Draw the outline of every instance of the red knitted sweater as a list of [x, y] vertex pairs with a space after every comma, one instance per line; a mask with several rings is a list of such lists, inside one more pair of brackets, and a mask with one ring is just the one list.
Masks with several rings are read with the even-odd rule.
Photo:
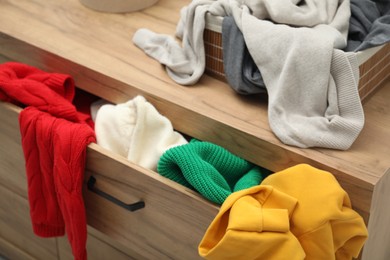
[[77, 111], [72, 102], [75, 91], [73, 79], [68, 75], [44, 72], [33, 67], [19, 63], [11, 62], [0, 65], [0, 99], [28, 107], [20, 113], [19, 120], [22, 139], [22, 145], [25, 157], [28, 186], [28, 196], [32, 223], [35, 234], [44, 237], [62, 236], [66, 231], [72, 250], [75, 259], [85, 260], [87, 256], [86, 251], [86, 241], [87, 237], [85, 208], [82, 196], [82, 185], [84, 173], [86, 146], [90, 143], [95, 141], [95, 135], [88, 116]]

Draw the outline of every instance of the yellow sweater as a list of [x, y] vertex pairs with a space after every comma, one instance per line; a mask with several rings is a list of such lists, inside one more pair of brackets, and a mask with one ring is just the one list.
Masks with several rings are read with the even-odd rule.
[[231, 194], [222, 205], [219, 212], [207, 230], [199, 246], [199, 254], [206, 259], [241, 260], [263, 259], [268, 260], [298, 259], [329, 260], [335, 259], [342, 260], [357, 257], [367, 237], [367, 229], [361, 216], [351, 209], [351, 205], [348, 195], [341, 187], [333, 175], [305, 164], [301, 164], [269, 176], [260, 185]]

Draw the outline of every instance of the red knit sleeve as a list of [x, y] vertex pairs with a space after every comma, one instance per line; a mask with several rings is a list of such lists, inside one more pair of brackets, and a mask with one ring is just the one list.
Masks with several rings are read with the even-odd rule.
[[28, 197], [30, 208], [30, 214], [34, 233], [39, 236], [44, 237], [64, 236], [65, 224], [57, 200], [53, 176], [53, 134], [51, 130], [56, 119], [31, 107], [22, 110], [19, 119], [23, 150], [25, 158], [26, 171], [28, 187]]
[[[5, 71], [5, 73], [1, 73], [6, 79], [11, 80], [18, 80], [27, 79], [32, 81], [39, 82], [44, 84], [53, 91], [67, 100], [72, 102], [75, 94], [75, 89], [74, 82], [73, 78], [69, 75], [57, 73], [51, 73], [43, 71], [35, 67], [30, 66], [26, 64], [15, 62], [8, 62], [0, 65], [0, 71]], [[0, 74], [0, 78], [2, 77]]]
[[35, 234], [44, 237], [59, 236], [64, 235], [65, 228], [75, 260], [86, 260], [86, 241], [87, 237], [85, 208], [82, 195], [82, 188], [86, 156], [86, 148], [89, 143], [96, 141], [95, 134], [92, 128], [86, 124], [74, 123], [61, 118], [56, 118], [45, 112], [40, 111], [33, 107], [28, 107], [21, 112], [19, 119], [22, 138], [22, 144], [26, 162], [26, 169], [28, 181], [28, 196], [30, 207], [30, 214]]
[[57, 191], [57, 197], [65, 222], [66, 231], [72, 250], [75, 260], [86, 260], [86, 241], [87, 237], [86, 222], [86, 214], [82, 194], [82, 186], [84, 178], [84, 174], [86, 157], [86, 148], [89, 143], [96, 141], [93, 129], [86, 124], [81, 124], [73, 123], [63, 120], [59, 120], [55, 128], [54, 149], [54, 168], [55, 184]]
[[75, 90], [73, 79], [67, 75], [54, 73], [50, 74], [24, 64], [10, 62], [0, 65], [0, 97], [3, 100], [24, 105], [25, 106], [33, 106], [42, 111], [46, 111], [54, 116], [66, 119], [73, 122], [78, 122], [78, 118], [76, 109], [72, 103], [70, 102], [73, 98]]

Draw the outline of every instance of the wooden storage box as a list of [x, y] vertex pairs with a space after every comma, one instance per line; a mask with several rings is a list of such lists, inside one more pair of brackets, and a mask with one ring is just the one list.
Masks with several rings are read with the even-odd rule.
[[[358, 88], [360, 96], [363, 101], [367, 97], [378, 87], [381, 85], [390, 73], [390, 42], [388, 44], [357, 52], [357, 57], [359, 64], [360, 79]], [[204, 32], [204, 41], [206, 56], [206, 73], [219, 79], [226, 81], [224, 71], [222, 41], [222, 24], [223, 18], [214, 16], [210, 14], [206, 14], [206, 28]]]
[[[299, 163], [306, 163], [333, 173], [344, 189], [349, 193], [354, 209], [360, 213], [369, 225], [370, 236], [363, 253], [363, 259], [387, 258], [389, 253], [385, 241], [390, 228], [387, 222], [390, 216], [389, 206], [386, 200], [390, 195], [390, 174], [386, 172], [390, 165], [389, 153], [390, 115], [390, 86], [388, 82], [367, 98], [364, 107], [367, 125], [349, 151], [338, 151], [327, 149], [301, 149], [284, 145], [273, 134], [268, 125], [266, 101], [256, 98], [239, 96], [224, 82], [205, 75], [196, 86], [184, 87], [176, 84], [168, 77], [164, 68], [131, 43], [131, 37], [136, 30], [143, 27], [159, 32], [173, 35], [179, 18], [179, 10], [191, 1], [160, 0], [153, 7], [126, 15], [106, 14], [91, 11], [75, 0], [61, 0], [48, 2], [43, 0], [21, 0], [16, 3], [8, 0], [0, 2], [0, 54], [7, 60], [19, 61], [46, 71], [66, 73], [74, 77], [77, 87], [114, 103], [121, 103], [141, 94], [173, 123], [175, 129], [187, 135], [203, 140], [213, 142], [250, 161], [273, 171], [278, 171]], [[90, 237], [88, 250], [99, 248], [137, 259], [198, 259], [197, 246], [206, 229], [218, 211], [218, 207], [204, 199], [196, 193], [105, 150], [95, 144], [88, 145], [84, 193]], [[18, 125], [18, 114], [21, 109], [9, 104], [0, 103], [0, 138], [2, 143], [0, 151], [0, 191], [21, 198], [13, 202], [26, 210], [27, 200], [26, 184]], [[0, 223], [8, 223], [13, 228], [0, 229], [0, 249], [8, 256], [28, 256], [42, 259], [69, 256], [65, 243], [61, 238], [51, 242], [46, 240], [35, 242], [43, 254], [34, 254], [33, 247], [21, 239], [28, 228], [28, 213], [13, 222], [8, 222], [8, 213], [0, 214]], [[90, 176], [97, 178], [96, 187], [126, 203], [144, 200], [146, 208], [131, 212], [88, 190], [86, 186]], [[7, 212], [9, 205], [2, 200], [3, 212]], [[104, 259], [104, 254], [95, 253], [96, 259]]]

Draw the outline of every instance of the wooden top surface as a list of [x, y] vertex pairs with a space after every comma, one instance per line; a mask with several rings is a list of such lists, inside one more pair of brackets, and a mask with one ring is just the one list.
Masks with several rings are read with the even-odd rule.
[[389, 81], [373, 96], [365, 102], [366, 124], [361, 134], [349, 151], [338, 151], [327, 149], [300, 149], [284, 145], [275, 137], [269, 127], [266, 100], [260, 96], [244, 97], [238, 95], [225, 83], [204, 75], [198, 84], [188, 87], [177, 85], [168, 77], [164, 69], [158, 62], [147, 56], [131, 42], [135, 31], [140, 28], [147, 28], [159, 33], [174, 35], [181, 7], [189, 4], [190, 0], [159, 0], [156, 5], [143, 11], [126, 14], [114, 14], [100, 13], [86, 8], [77, 0], [0, 0], [0, 54], [47, 70], [72, 74], [79, 87], [116, 103], [124, 102], [138, 94], [142, 94], [155, 105], [158, 110], [172, 121], [176, 129], [191, 136], [214, 142], [247, 159], [274, 171], [281, 170], [298, 163], [304, 162], [332, 172], [349, 192], [354, 192], [353, 186], [360, 187], [356, 190], [357, 196], [364, 196], [364, 191], [368, 192], [367, 199], [360, 201], [360, 208], [367, 209], [373, 188], [381, 177], [390, 166], [390, 85]]

